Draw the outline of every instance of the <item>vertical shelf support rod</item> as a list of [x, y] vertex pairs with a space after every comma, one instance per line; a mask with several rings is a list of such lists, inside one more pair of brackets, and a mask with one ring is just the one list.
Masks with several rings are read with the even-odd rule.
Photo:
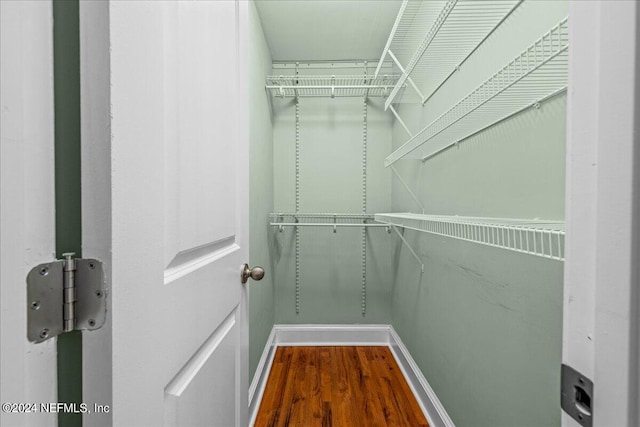
[[[362, 162], [362, 213], [366, 215], [367, 209], [367, 98], [365, 95], [363, 102], [363, 129]], [[366, 260], [367, 256], [366, 247], [366, 227], [363, 227], [361, 231], [362, 275], [362, 281], [361, 290], [362, 294], [361, 299], [361, 310], [362, 316], [366, 316]]]
[[[296, 97], [295, 114], [295, 210], [296, 214], [300, 214], [300, 122], [300, 114], [299, 99]], [[296, 315], [300, 314], [300, 228], [296, 226], [295, 231], [295, 307]], [[296, 215], [296, 222], [300, 221]]]
[[[295, 85], [297, 85], [299, 84], [299, 80], [297, 79], [299, 75], [299, 62], [296, 62], [295, 69], [295, 77], [296, 75]], [[294, 89], [295, 98], [297, 101], [298, 97], [298, 90], [296, 89]], [[282, 92], [282, 87], [281, 90]], [[284, 94], [284, 92], [282, 93]], [[283, 96], [284, 99], [284, 95]]]

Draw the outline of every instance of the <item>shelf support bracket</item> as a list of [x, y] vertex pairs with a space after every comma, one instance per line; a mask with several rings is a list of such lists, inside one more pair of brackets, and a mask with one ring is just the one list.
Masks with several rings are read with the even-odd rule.
[[[393, 60], [396, 64], [404, 76], [405, 73], [405, 69], [390, 49], [388, 52], [389, 55]], [[418, 94], [421, 100], [425, 98], [423, 94], [417, 86], [411, 77], [407, 76], [407, 80]], [[390, 105], [393, 100], [392, 98], [388, 98], [386, 102], [385, 103], [385, 110]]]
[[396, 226], [392, 224], [391, 226], [402, 241], [407, 247], [412, 254], [416, 259], [421, 266], [421, 272], [424, 273], [424, 264], [420, 258], [416, 253], [411, 246], [404, 237], [402, 233], [400, 232]]
[[394, 37], [408, 3], [408, 0], [403, 0], [399, 10], [395, 21], [389, 36], [378, 64], [374, 74], [374, 78], [377, 78], [385, 58], [389, 50], [392, 41]]
[[421, 210], [421, 213], [424, 214], [425, 212], [424, 206], [421, 203], [415, 194], [397, 171], [393, 165], [390, 166], [390, 167], [401, 183], [414, 200]]
[[389, 108], [395, 117], [407, 133], [411, 139], [413, 136], [413, 135], [399, 115], [393, 106], [394, 105], [390, 105]]

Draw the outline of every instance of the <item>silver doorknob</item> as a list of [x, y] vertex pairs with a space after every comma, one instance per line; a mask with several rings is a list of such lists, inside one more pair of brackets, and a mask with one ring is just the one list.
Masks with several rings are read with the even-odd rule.
[[241, 283], [246, 284], [249, 278], [258, 281], [263, 278], [265, 273], [264, 268], [258, 266], [251, 268], [246, 263], [242, 266], [241, 275]]

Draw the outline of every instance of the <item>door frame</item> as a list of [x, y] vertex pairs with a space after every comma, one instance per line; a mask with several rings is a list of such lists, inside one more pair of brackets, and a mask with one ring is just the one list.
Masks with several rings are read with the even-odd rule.
[[[54, 107], [52, 2], [2, 2], [0, 4], [2, 20], [1, 73], [0, 71], [2, 110], [1, 142], [2, 182], [1, 194], [2, 238], [0, 262], [1, 342], [2, 352], [0, 372], [0, 385], [3, 407], [0, 417], [2, 425], [33, 426], [56, 425], [57, 413], [41, 411], [40, 403], [57, 402], [56, 338], [37, 344], [27, 341], [27, 293], [26, 278], [29, 271], [38, 264], [52, 261], [55, 255], [55, 231]], [[21, 411], [16, 407], [6, 409], [4, 403], [26, 403], [38, 405]]]
[[[81, 134], [81, 166], [82, 244], [84, 257], [100, 259], [103, 263], [106, 279], [106, 289], [112, 289], [112, 257], [107, 242], [111, 242], [111, 129], [110, 106], [110, 74], [109, 1], [80, 1], [79, 9], [80, 25]], [[83, 400], [91, 406], [95, 403], [112, 407], [112, 375], [105, 375], [105, 369], [110, 373], [113, 364], [112, 351], [112, 320], [111, 299], [107, 293], [107, 318], [103, 327], [83, 336], [83, 363], [82, 372]], [[83, 416], [83, 427], [113, 425], [112, 412], [107, 412], [99, 415]]]
[[[640, 8], [636, 2], [622, 1], [570, 1], [570, 37], [566, 181], [566, 253], [564, 282], [563, 361], [592, 380], [594, 384], [593, 425], [637, 425], [640, 420], [637, 404], [639, 397], [639, 318], [640, 195]], [[562, 426], [574, 426], [579, 424], [563, 411]]]

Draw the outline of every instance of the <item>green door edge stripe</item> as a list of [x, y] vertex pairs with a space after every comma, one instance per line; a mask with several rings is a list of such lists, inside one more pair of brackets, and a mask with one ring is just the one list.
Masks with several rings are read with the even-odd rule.
[[[78, 0], [53, 0], [53, 34], [55, 161], [55, 200], [56, 256], [60, 259], [63, 252], [75, 252], [77, 257], [81, 257], [81, 189], [80, 185], [81, 173], [80, 148], [80, 75], [79, 4]], [[57, 336], [58, 402], [75, 403], [78, 411], [82, 400], [82, 335], [79, 330]], [[82, 426], [82, 413], [58, 412], [58, 426], [77, 427]]]

